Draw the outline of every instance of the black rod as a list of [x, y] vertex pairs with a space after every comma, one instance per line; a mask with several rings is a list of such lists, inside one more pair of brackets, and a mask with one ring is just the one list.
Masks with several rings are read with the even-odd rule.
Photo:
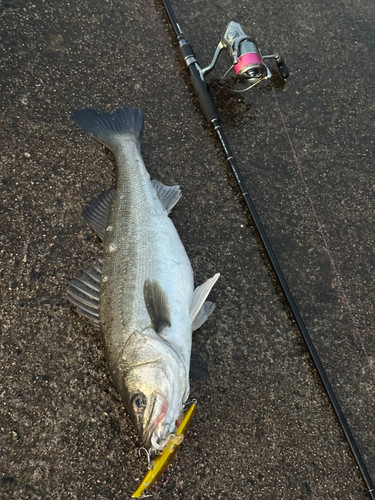
[[197, 93], [202, 110], [213, 127], [218, 137], [236, 181], [240, 189], [248, 210], [252, 218], [272, 267], [276, 275], [288, 304], [317, 371], [352, 452], [365, 482], [372, 500], [375, 500], [375, 488], [337, 399], [327, 376], [289, 288], [276, 257], [248, 191], [244, 181], [219, 122], [219, 116], [205, 81], [201, 78], [193, 50], [186, 42], [171, 6], [169, 0], [162, 0], [165, 8], [180, 45], [180, 51], [188, 67], [192, 83]]
[[226, 139], [218, 122], [212, 124], [213, 125], [225, 152], [227, 159], [247, 206], [267, 254], [284, 294], [294, 318], [305, 342], [311, 357], [320, 377], [331, 404], [335, 412], [345, 436], [351, 449], [361, 473], [365, 481], [372, 499], [375, 500], [375, 491], [373, 483], [343, 413], [312, 341], [297, 307], [273, 250], [246, 187], [236, 162], [232, 154]]

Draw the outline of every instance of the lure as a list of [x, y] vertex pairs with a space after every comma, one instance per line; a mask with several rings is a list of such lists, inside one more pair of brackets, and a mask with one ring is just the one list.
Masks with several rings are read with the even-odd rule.
[[153, 468], [149, 470], [142, 482], [135, 492], [133, 493], [132, 498], [140, 498], [145, 490], [151, 488], [169, 465], [183, 440], [194, 414], [197, 405], [193, 403], [185, 415], [174, 436], [173, 435], [162, 453], [155, 459]]
[[268, 59], [275, 59], [281, 77], [285, 80], [289, 76], [289, 72], [281, 56], [277, 53], [267, 56], [262, 56], [253, 39], [246, 35], [241, 26], [237, 23], [232, 21], [228, 24], [216, 49], [212, 62], [206, 68], [201, 68], [195, 57], [192, 47], [185, 39], [169, 0], [162, 0], [166, 12], [178, 41], [180, 52], [190, 74], [191, 82], [198, 96], [201, 109], [216, 133], [223, 149], [227, 160], [244, 199], [246, 207], [252, 218], [272, 267], [281, 287], [300, 332], [304, 340], [316, 369], [347, 440], [372, 499], [375, 500], [375, 487], [371, 478], [327, 376], [289, 288], [265, 231], [227, 140], [221, 127], [219, 114], [203, 77], [213, 69], [222, 50], [227, 49], [229, 53], [235, 73], [238, 81], [247, 81], [251, 85], [243, 90], [248, 90], [273, 75], [263, 60]]

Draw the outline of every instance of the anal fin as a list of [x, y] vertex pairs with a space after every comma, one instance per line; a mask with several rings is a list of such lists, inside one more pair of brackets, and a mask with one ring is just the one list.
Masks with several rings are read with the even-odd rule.
[[179, 185], [171, 186], [167, 186], [154, 178], [151, 183], [155, 190], [163, 206], [169, 214], [173, 208], [177, 203], [182, 196], [181, 191]]

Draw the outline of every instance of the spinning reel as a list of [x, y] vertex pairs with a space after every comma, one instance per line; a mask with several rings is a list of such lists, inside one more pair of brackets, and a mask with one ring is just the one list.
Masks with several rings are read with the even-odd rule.
[[231, 21], [224, 30], [220, 41], [216, 48], [212, 61], [207, 67], [199, 70], [202, 81], [206, 75], [212, 71], [216, 64], [219, 56], [223, 49], [227, 48], [232, 61], [232, 65], [226, 73], [223, 78], [227, 75], [229, 71], [233, 68], [236, 74], [238, 81], [242, 83], [251, 84], [247, 88], [240, 90], [232, 89], [237, 92], [243, 92], [255, 86], [263, 80], [271, 78], [272, 75], [270, 70], [263, 60], [275, 59], [281, 77], [285, 80], [289, 76], [289, 72], [281, 56], [277, 53], [270, 55], [262, 56], [254, 40], [246, 35], [239, 23]]

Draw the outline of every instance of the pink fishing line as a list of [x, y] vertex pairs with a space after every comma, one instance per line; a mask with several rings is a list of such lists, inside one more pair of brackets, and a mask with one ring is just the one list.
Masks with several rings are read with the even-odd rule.
[[321, 224], [318, 217], [314, 204], [310, 195], [309, 190], [304, 178], [303, 173], [288, 131], [285, 120], [284, 118], [273, 86], [272, 87], [273, 95], [275, 99], [277, 108], [279, 112], [282, 123], [297, 167], [300, 176], [308, 199], [321, 236], [323, 240], [325, 249], [329, 258], [331, 266], [336, 277], [342, 297], [350, 316], [356, 334], [360, 342], [370, 369], [370, 370], [375, 378], [375, 368], [372, 369], [370, 357], [367, 351], [361, 334], [348, 299], [343, 286], [343, 281], [339, 273], [331, 252]]

